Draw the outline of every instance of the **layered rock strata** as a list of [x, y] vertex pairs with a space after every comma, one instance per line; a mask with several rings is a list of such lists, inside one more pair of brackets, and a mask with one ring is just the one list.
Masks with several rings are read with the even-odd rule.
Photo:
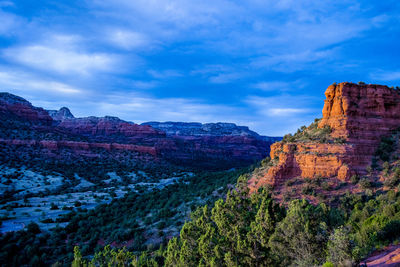
[[[305, 178], [328, 177], [335, 177], [340, 180], [345, 181], [355, 174], [362, 175], [366, 173], [366, 167], [370, 165], [381, 140], [381, 138], [388, 135], [400, 126], [400, 92], [386, 86], [369, 84], [356, 84], [346, 82], [329, 86], [325, 93], [326, 98], [323, 110], [323, 117], [318, 124], [318, 128], [330, 127], [331, 131], [329, 139], [326, 143], [310, 142], [281, 142], [272, 144], [270, 154], [273, 164], [261, 177], [252, 177], [249, 181], [249, 186], [252, 191], [256, 190], [261, 186], [268, 184], [275, 186], [283, 183], [289, 179], [297, 177]], [[338, 144], [333, 140], [341, 140]]]
[[[0, 144], [8, 148], [15, 146], [27, 148], [12, 153], [33, 153], [45, 156], [45, 160], [51, 160], [51, 157], [56, 157], [58, 161], [71, 159], [66, 153], [73, 153], [75, 158], [85, 156], [123, 157], [125, 152], [134, 152], [136, 161], [148, 161], [149, 157], [158, 162], [169, 163], [186, 167], [190, 166], [202, 168], [222, 169], [245, 166], [260, 160], [268, 154], [270, 144], [277, 139], [261, 136], [245, 127], [229, 123], [204, 124], [196, 123], [152, 123], [141, 125], [131, 122], [124, 121], [116, 117], [97, 117], [75, 118], [68, 108], [63, 107], [59, 110], [46, 110], [35, 107], [23, 98], [7, 93], [0, 93]], [[15, 158], [25, 158], [23, 154], [15, 156]], [[14, 149], [8, 149], [6, 153]]]

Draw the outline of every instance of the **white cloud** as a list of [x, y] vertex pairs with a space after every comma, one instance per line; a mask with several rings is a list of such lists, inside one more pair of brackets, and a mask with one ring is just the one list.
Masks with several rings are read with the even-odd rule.
[[268, 134], [273, 135], [282, 136], [288, 133], [294, 133], [300, 126], [309, 124], [316, 118], [321, 116], [322, 105], [320, 108], [309, 108], [317, 106], [314, 103], [321, 103], [321, 99], [317, 97], [313, 97], [302, 95], [295, 96], [291, 95], [277, 95], [279, 96], [267, 97], [250, 96], [244, 101], [254, 110], [252, 123], [254, 128]]
[[8, 71], [0, 70], [0, 86], [2, 90], [25, 94], [34, 95], [38, 95], [40, 96], [44, 93], [58, 95], [69, 95], [74, 96], [78, 94], [81, 95], [85, 93], [83, 89], [64, 83], [58, 81], [50, 80], [46, 80], [42, 78], [37, 78], [25, 73], [19, 72], [12, 72]]
[[312, 63], [314, 67], [319, 63], [325, 62], [328, 60], [332, 59], [337, 49], [327, 49], [329, 50], [317, 51], [313, 51], [309, 50], [296, 53], [278, 54], [270, 56], [264, 56], [253, 59], [250, 65], [256, 68], [261, 68], [273, 70], [281, 72], [288, 73], [304, 69]]
[[379, 70], [370, 74], [370, 77], [373, 79], [381, 81], [395, 81], [400, 80], [400, 71], [385, 71]]
[[269, 81], [265, 82], [259, 82], [251, 85], [251, 87], [263, 90], [264, 91], [285, 91], [289, 89], [290, 89], [291, 84], [287, 82], [279, 81]]
[[276, 116], [292, 116], [296, 114], [305, 113], [309, 112], [311, 110], [306, 109], [296, 108], [270, 108], [272, 109], [268, 109], [268, 111], [271, 115]]
[[242, 74], [236, 73], [222, 73], [215, 76], [211, 76], [209, 79], [209, 82], [216, 84], [223, 84], [230, 83], [240, 78], [241, 78]]
[[317, 97], [313, 97], [304, 95], [277, 95], [279, 96], [264, 97], [254, 96], [250, 96], [244, 101], [248, 104], [252, 106], [258, 110], [258, 113], [262, 114], [265, 116], [286, 115], [285, 111], [289, 113], [294, 113], [315, 112], [315, 110], [307, 108], [307, 107], [315, 105], [310, 105], [314, 102], [321, 100]]
[[157, 79], [165, 79], [178, 77], [182, 77], [183, 75], [183, 73], [181, 71], [172, 69], [168, 69], [166, 70], [160, 70], [162, 71], [156, 70], [149, 70], [148, 73], [152, 76]]
[[208, 79], [209, 82], [215, 84], [225, 84], [233, 82], [246, 76], [246, 71], [236, 71], [234, 65], [229, 66], [227, 65], [215, 64], [205, 65], [206, 66], [197, 67], [190, 72], [190, 75], [196, 76], [196, 75], [200, 76], [205, 79]]
[[[127, 95], [112, 95], [107, 98], [106, 101], [101, 101], [98, 105], [97, 112], [103, 114], [113, 114], [125, 119], [140, 122], [155, 120], [160, 121], [193, 121], [206, 122], [229, 121], [239, 121], [240, 116], [237, 108], [221, 105], [211, 105], [195, 99], [175, 98], [156, 98], [132, 93]], [[236, 116], [232, 114], [238, 114]]]
[[7, 49], [3, 54], [7, 59], [12, 60], [24, 65], [43, 70], [52, 71], [64, 74], [75, 74], [88, 75], [98, 71], [112, 71], [115, 66], [116, 60], [108, 54], [94, 53], [88, 53], [65, 49], [62, 47], [54, 47], [42, 45], [29, 45], [27, 46], [16, 47]]
[[[145, 20], [148, 26], [153, 26], [158, 25], [163, 28], [172, 28], [172, 30], [189, 28], [204, 24], [217, 24], [217, 17], [230, 12], [229, 11], [233, 8], [237, 8], [234, 4], [226, 0], [210, 3], [206, 1], [176, 0], [166, 0], [162, 1], [158, 0], [139, 0], [133, 1], [125, 0], [103, 1], [98, 0], [93, 2], [96, 7], [100, 7], [107, 10], [115, 16], [118, 17], [125, 16], [125, 18], [131, 21]], [[135, 13], [135, 17], [131, 15]], [[165, 26], [159, 25], [161, 24], [165, 24]]]
[[202, 67], [197, 67], [190, 72], [191, 75], [214, 75], [223, 72], [229, 72], [232, 68], [231, 66], [227, 66], [218, 64], [209, 64], [211, 65], [200, 66]]
[[296, 80], [292, 81], [287, 81], [287, 79], [285, 80], [280, 80], [264, 81], [260, 81], [256, 83], [252, 84], [249, 85], [250, 88], [254, 88], [259, 89], [262, 91], [269, 92], [278, 92], [280, 93], [298, 91], [303, 88], [307, 86], [307, 82], [301, 79]]
[[90, 75], [99, 72], [114, 72], [118, 71], [120, 60], [116, 55], [104, 53], [90, 52], [85, 51], [84, 46], [84, 41], [83, 37], [76, 35], [54, 34], [41, 41], [36, 43], [17, 46], [4, 49], [2, 55], [8, 60], [30, 67], [46, 71], [69, 75]]
[[149, 38], [144, 34], [141, 33], [128, 30], [120, 29], [114, 29], [109, 31], [109, 33], [107, 37], [110, 42], [115, 45], [121, 48], [128, 50], [130, 50], [138, 48], [148, 47], [149, 46], [151, 42]]
[[0, 1], [0, 7], [12, 7], [16, 5], [12, 2], [10, 1], [9, 1]]
[[159, 82], [155, 81], [141, 81], [137, 80], [132, 82], [132, 85], [134, 89], [149, 89], [157, 87], [159, 84]]
[[[15, 30], [21, 25], [21, 18], [13, 14], [0, 10], [0, 35], [8, 36], [11, 35], [15, 34]], [[2, 2], [4, 7], [5, 2]], [[1, 8], [1, 4], [0, 2], [0, 6]]]

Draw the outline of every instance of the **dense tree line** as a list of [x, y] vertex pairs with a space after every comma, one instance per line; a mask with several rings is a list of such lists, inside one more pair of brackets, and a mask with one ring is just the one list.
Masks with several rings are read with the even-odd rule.
[[[236, 189], [229, 192], [225, 200], [221, 199], [215, 202], [213, 208], [206, 205], [195, 210], [191, 215], [191, 220], [185, 223], [182, 228], [179, 237], [172, 238], [165, 249], [160, 249], [155, 253], [148, 252], [141, 255], [132, 255], [126, 263], [133, 266], [322, 266], [356, 266], [363, 258], [376, 249], [397, 241], [400, 237], [400, 194], [394, 191], [382, 192], [376, 196], [347, 194], [340, 199], [337, 207], [329, 207], [323, 203], [316, 205], [312, 205], [305, 200], [293, 200], [286, 206], [278, 205], [264, 188], [257, 193], [249, 196], [246, 184], [246, 178], [240, 177]], [[90, 260], [85, 263], [90, 265]], [[91, 266], [101, 266], [97, 264]]]
[[338, 266], [352, 266], [359, 262], [373, 250], [395, 241], [400, 237], [400, 195], [394, 191], [383, 193], [375, 197], [348, 194], [341, 198], [338, 208], [331, 208], [322, 203], [315, 206], [304, 200], [292, 200], [286, 208], [277, 205], [265, 190], [247, 197], [247, 190], [244, 186], [230, 192], [225, 200], [218, 200], [212, 210], [206, 206], [195, 211], [192, 215], [192, 220], [184, 225], [181, 231], [180, 238], [175, 238], [170, 241], [165, 253], [165, 266], [272, 266], [314, 266], [324, 264]]

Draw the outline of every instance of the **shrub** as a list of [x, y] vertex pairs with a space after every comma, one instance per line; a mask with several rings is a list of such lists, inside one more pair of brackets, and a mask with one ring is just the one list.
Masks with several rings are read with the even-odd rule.
[[261, 162], [261, 166], [264, 167], [268, 165], [268, 164], [271, 160], [271, 158], [269, 157], [264, 158]]
[[367, 189], [372, 188], [372, 183], [368, 178], [364, 178], [360, 180], [359, 183], [360, 187], [363, 189]]
[[328, 259], [331, 262], [336, 266], [353, 266], [352, 251], [352, 243], [349, 236], [350, 231], [346, 228], [342, 227], [338, 227], [340, 228], [335, 229], [333, 233], [330, 236], [329, 241], [327, 245], [327, 249]]
[[290, 179], [285, 181], [285, 186], [288, 187], [293, 185], [294, 183], [295, 185], [296, 180], [294, 179]]
[[340, 138], [336, 138], [332, 141], [336, 144], [345, 144], [346, 143], [346, 139], [344, 138], [338, 137]]
[[391, 187], [392, 188], [398, 185], [400, 181], [400, 177], [399, 177], [395, 175], [391, 176], [393, 177], [388, 178], [384, 181], [384, 185], [388, 187]]
[[53, 219], [50, 218], [46, 218], [46, 219], [40, 221], [43, 223], [54, 223]]
[[314, 188], [310, 185], [308, 184], [303, 187], [301, 192], [303, 193], [301, 194], [309, 195], [313, 195], [314, 197], [315, 193]]
[[31, 233], [37, 234], [41, 232], [40, 228], [36, 223], [32, 222], [30, 222], [27, 226], [27, 231]]
[[369, 173], [367, 174], [372, 174], [373, 170], [372, 166], [367, 166], [366, 171]]
[[328, 181], [324, 181], [321, 185], [324, 190], [329, 191], [331, 189], [330, 185]]
[[284, 136], [282, 140], [283, 143], [288, 143], [297, 141], [296, 140], [296, 138], [291, 134], [288, 134], [284, 135]]
[[359, 181], [359, 176], [357, 175], [352, 175], [350, 178], [350, 182], [353, 184], [357, 184]]
[[396, 221], [392, 221], [385, 225], [385, 226], [378, 234], [378, 239], [385, 241], [386, 240], [392, 241], [399, 237], [400, 235], [400, 221], [398, 220], [394, 220]]
[[392, 137], [383, 137], [376, 152], [376, 156], [378, 156], [381, 160], [385, 161], [389, 161], [391, 154], [394, 150], [394, 146], [395, 142]]

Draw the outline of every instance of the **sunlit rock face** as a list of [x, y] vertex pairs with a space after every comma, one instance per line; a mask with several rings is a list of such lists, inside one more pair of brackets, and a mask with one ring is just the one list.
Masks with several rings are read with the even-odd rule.
[[281, 142], [273, 144], [271, 148], [270, 156], [276, 163], [265, 172], [262, 177], [252, 177], [249, 181], [249, 187], [253, 191], [266, 184], [274, 185], [281, 184], [287, 180], [296, 177], [308, 178], [325, 177], [335, 177], [345, 182], [354, 174], [365, 175], [366, 167], [370, 165], [382, 137], [389, 135], [392, 131], [400, 127], [400, 95], [398, 91], [383, 85], [344, 83], [329, 85], [325, 93], [326, 98], [323, 110], [323, 117], [318, 124], [318, 128], [330, 127], [329, 141], [323, 143], [315, 142]]

